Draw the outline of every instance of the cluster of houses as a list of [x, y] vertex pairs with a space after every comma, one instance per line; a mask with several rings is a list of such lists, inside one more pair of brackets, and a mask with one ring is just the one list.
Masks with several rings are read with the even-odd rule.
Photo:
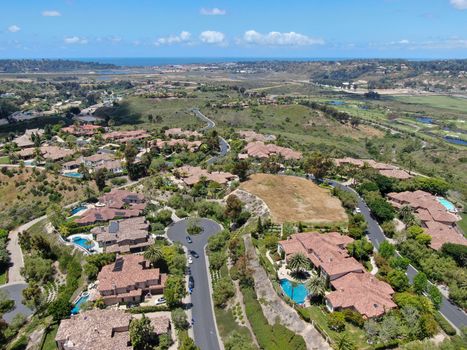
[[[142, 214], [146, 206], [146, 200], [144, 195], [124, 190], [114, 190], [100, 197], [94, 208], [90, 208], [74, 221], [82, 225], [92, 225], [103, 221], [106, 225], [93, 227], [90, 232], [104, 252], [117, 253], [116, 261], [103, 267], [97, 277], [97, 294], [88, 300], [102, 299], [106, 307], [122, 303], [138, 303], [144, 301], [147, 295], [162, 295], [168, 275], [151, 265], [141, 254], [132, 254], [143, 251], [155, 242], [149, 231], [149, 226]], [[66, 350], [107, 349], [111, 350], [124, 349], [132, 349], [129, 334], [129, 327], [132, 321], [136, 316], [114, 308], [83, 311], [66, 319], [61, 321], [55, 340], [59, 349]], [[148, 316], [157, 335], [165, 334], [171, 331], [170, 318], [167, 314], [153, 313]]]
[[396, 179], [403, 180], [409, 179], [413, 177], [410, 173], [405, 170], [393, 165], [384, 163], [377, 162], [371, 159], [358, 159], [347, 157], [343, 158], [333, 160], [337, 166], [352, 165], [358, 167], [362, 167], [367, 166], [372, 168], [378, 171], [382, 175], [392, 178]]
[[430, 245], [434, 250], [440, 250], [444, 243], [451, 243], [467, 245], [467, 240], [458, 229], [456, 223], [462, 219], [454, 212], [450, 212], [445, 206], [441, 204], [437, 197], [425, 191], [418, 190], [413, 192], [408, 191], [397, 193], [389, 193], [387, 197], [390, 203], [395, 207], [399, 209], [406, 205], [414, 211], [414, 214], [420, 221], [425, 230], [425, 233], [431, 236], [431, 241]]
[[313, 266], [332, 288], [332, 291], [325, 295], [326, 305], [329, 311], [351, 309], [356, 311], [366, 318], [375, 318], [396, 307], [392, 299], [394, 291], [390, 285], [377, 279], [373, 274], [367, 272], [362, 264], [348, 254], [346, 246], [354, 241], [351, 237], [345, 236], [333, 231], [325, 234], [314, 232], [292, 234], [287, 240], [278, 242], [278, 251], [285, 256], [286, 263], [293, 255], [300, 253], [307, 257]]

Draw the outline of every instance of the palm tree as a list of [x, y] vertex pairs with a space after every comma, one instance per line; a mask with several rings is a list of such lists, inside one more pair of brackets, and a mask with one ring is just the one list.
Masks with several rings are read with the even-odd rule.
[[295, 253], [290, 259], [288, 263], [289, 267], [294, 273], [298, 273], [307, 268], [308, 268], [309, 264], [308, 258], [302, 253]]
[[144, 258], [149, 261], [152, 265], [154, 265], [162, 259], [163, 257], [162, 251], [158, 245], [152, 244], [144, 253]]
[[355, 350], [356, 348], [355, 344], [354, 343], [346, 332], [343, 332], [338, 338], [336, 342], [336, 349], [341, 350]]
[[315, 274], [310, 277], [306, 283], [306, 287], [312, 297], [321, 298], [325, 293], [326, 287], [326, 283], [325, 279], [321, 276]]

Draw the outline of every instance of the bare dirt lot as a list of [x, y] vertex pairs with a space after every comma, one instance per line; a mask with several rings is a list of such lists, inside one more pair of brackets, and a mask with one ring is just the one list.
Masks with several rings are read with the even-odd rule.
[[347, 222], [347, 216], [340, 202], [337, 198], [331, 196], [328, 190], [321, 188], [310, 181], [302, 178], [291, 176], [284, 176], [265, 174], [253, 174], [249, 180], [241, 184], [240, 188], [253, 194], [263, 199], [270, 209], [273, 222], [280, 224], [286, 222], [297, 222], [321, 224]]

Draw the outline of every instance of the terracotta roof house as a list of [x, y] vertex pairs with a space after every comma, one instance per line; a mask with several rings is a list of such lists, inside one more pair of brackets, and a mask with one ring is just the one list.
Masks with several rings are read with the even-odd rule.
[[[71, 316], [71, 318], [62, 320], [58, 329], [55, 339], [57, 346], [59, 350], [129, 350], [133, 349], [130, 341], [129, 326], [134, 316], [121, 310], [109, 309], [94, 309]], [[155, 333], [159, 335], [170, 332], [170, 319], [166, 316], [153, 315], [149, 316], [151, 323], [154, 327]]]
[[434, 250], [439, 250], [444, 243], [451, 243], [467, 245], [467, 240], [461, 233], [457, 231], [456, 222], [461, 219], [457, 214], [449, 212], [441, 203], [440, 204], [435, 196], [427, 192], [418, 190], [413, 192], [408, 191], [397, 193], [389, 193], [387, 197], [390, 203], [397, 208], [401, 208], [404, 206], [409, 206], [414, 210], [414, 214], [419, 218], [426, 233], [432, 237], [430, 245]]
[[372, 318], [381, 316], [389, 310], [397, 307], [392, 298], [394, 291], [390, 285], [385, 282], [379, 280], [369, 272], [357, 273], [352, 272], [330, 282], [335, 290], [326, 295], [325, 299], [327, 308], [331, 311], [346, 309], [352, 309], [356, 311], [366, 318]]
[[246, 145], [244, 154], [248, 155], [248, 157], [259, 158], [259, 159], [268, 158], [273, 155], [281, 156], [287, 160], [291, 160], [292, 159], [297, 160], [302, 157], [302, 153], [291, 149], [275, 145], [276, 144], [266, 144], [261, 141], [254, 141], [256, 142], [251, 142]]
[[42, 156], [46, 159], [54, 161], [60, 160], [73, 155], [75, 151], [68, 149], [63, 148], [56, 146], [41, 146], [40, 149]]
[[163, 273], [161, 274], [159, 268], [149, 268], [149, 262], [141, 255], [131, 255], [119, 256], [114, 263], [104, 266], [98, 275], [98, 290], [106, 305], [110, 305], [118, 303], [137, 302], [143, 301], [145, 296], [150, 293], [159, 294], [163, 292], [167, 275]]
[[17, 144], [18, 147], [23, 148], [33, 147], [35, 143], [31, 140], [31, 136], [34, 134], [41, 136], [44, 132], [44, 130], [40, 129], [27, 129], [24, 134], [13, 139], [12, 142]]
[[367, 273], [363, 265], [348, 254], [346, 247], [353, 239], [335, 232], [323, 234], [314, 232], [293, 234], [288, 240], [278, 242], [280, 251], [284, 252], [287, 259], [297, 253], [301, 253], [308, 257], [312, 263], [329, 281], [334, 290], [326, 295], [326, 305], [330, 311], [350, 308], [358, 312], [367, 318], [378, 317], [396, 306], [392, 299], [394, 291], [387, 283], [378, 280], [372, 275]]
[[111, 220], [123, 218], [127, 218], [136, 217], [141, 215], [141, 210], [135, 209], [124, 209], [102, 208], [92, 208], [88, 210], [82, 215], [74, 220], [77, 223], [81, 225], [89, 225], [94, 224], [97, 222], [105, 222]]
[[252, 142], [257, 141], [266, 142], [275, 141], [277, 136], [273, 135], [266, 135], [258, 133], [252, 130], [248, 130], [244, 131], [238, 131], [239, 136], [244, 139], [248, 142]]
[[155, 242], [149, 233], [149, 224], [146, 222], [144, 217], [137, 217], [128, 219], [115, 221], [111, 221], [108, 226], [101, 226], [91, 229], [91, 232], [101, 248], [103, 246], [104, 252], [111, 253], [133, 253], [140, 252], [144, 250]]
[[157, 139], [153, 144], [156, 148], [161, 149], [165, 148], [163, 147], [168, 147], [172, 149], [177, 147], [186, 148], [191, 151], [197, 151], [202, 144], [202, 142], [200, 141], [190, 141], [183, 139], [177, 139], [165, 140]]
[[108, 133], [103, 135], [103, 139], [106, 140], [111, 140], [119, 142], [128, 142], [128, 141], [144, 139], [150, 137], [150, 134], [145, 130], [133, 130], [129, 131], [116, 131]]
[[357, 159], [349, 157], [344, 157], [346, 158], [334, 159], [334, 161], [337, 166], [341, 166], [347, 164], [351, 164], [358, 167], [362, 167], [366, 165], [378, 171], [382, 175], [384, 176], [401, 180], [409, 179], [413, 177], [410, 173], [405, 170], [401, 169], [398, 167], [390, 164], [382, 163], [377, 162], [371, 159]]
[[184, 130], [183, 130], [180, 128], [170, 128], [172, 129], [168, 129], [164, 132], [165, 136], [170, 137], [186, 137], [184, 138], [192, 137], [199, 138], [203, 136], [202, 134], [196, 131]]
[[36, 154], [35, 153], [36, 148], [32, 147], [28, 148], [25, 148], [17, 152], [16, 155], [20, 158], [24, 159], [32, 157]]
[[230, 173], [224, 172], [208, 172], [207, 170], [200, 167], [186, 165], [179, 168], [175, 169], [175, 173], [179, 175], [182, 179], [186, 185], [191, 186], [197, 183], [204, 177], [209, 181], [213, 181], [222, 184], [227, 184], [238, 177]]
[[340, 234], [336, 232], [332, 232], [325, 234], [314, 232], [300, 233], [291, 235], [289, 239], [284, 241], [279, 241], [279, 250], [285, 253], [286, 261], [291, 256], [297, 253], [302, 253], [309, 258], [313, 265], [318, 269], [331, 281], [351, 272], [363, 272], [364, 268], [360, 263], [348, 254], [346, 247], [349, 243], [353, 242], [352, 238]]
[[113, 189], [112, 191], [103, 195], [99, 199], [99, 203], [105, 204], [107, 207], [112, 208], [122, 209], [128, 207], [143, 210], [146, 206], [146, 200], [144, 195], [142, 194], [120, 189]]
[[87, 124], [83, 125], [74, 125], [67, 127], [62, 128], [61, 130], [66, 133], [68, 133], [77, 136], [91, 136], [97, 133], [97, 131], [102, 127], [95, 125], [90, 124]]

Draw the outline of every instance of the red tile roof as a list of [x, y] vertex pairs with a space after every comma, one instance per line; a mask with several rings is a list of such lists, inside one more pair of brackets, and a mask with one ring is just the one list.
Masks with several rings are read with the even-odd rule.
[[395, 292], [390, 285], [384, 282], [379, 280], [368, 272], [358, 273], [353, 272], [330, 282], [336, 290], [326, 295], [326, 299], [330, 302], [334, 309], [339, 309], [352, 308], [367, 318], [379, 317], [389, 310], [397, 306], [392, 300], [392, 296]]
[[302, 153], [291, 149], [275, 145], [276, 144], [266, 144], [260, 140], [255, 142], [251, 142], [247, 144], [245, 148], [246, 154], [251, 157], [258, 158], [267, 158], [273, 155], [279, 155], [283, 157], [288, 160], [289, 159], [293, 159], [297, 160], [302, 157]]

